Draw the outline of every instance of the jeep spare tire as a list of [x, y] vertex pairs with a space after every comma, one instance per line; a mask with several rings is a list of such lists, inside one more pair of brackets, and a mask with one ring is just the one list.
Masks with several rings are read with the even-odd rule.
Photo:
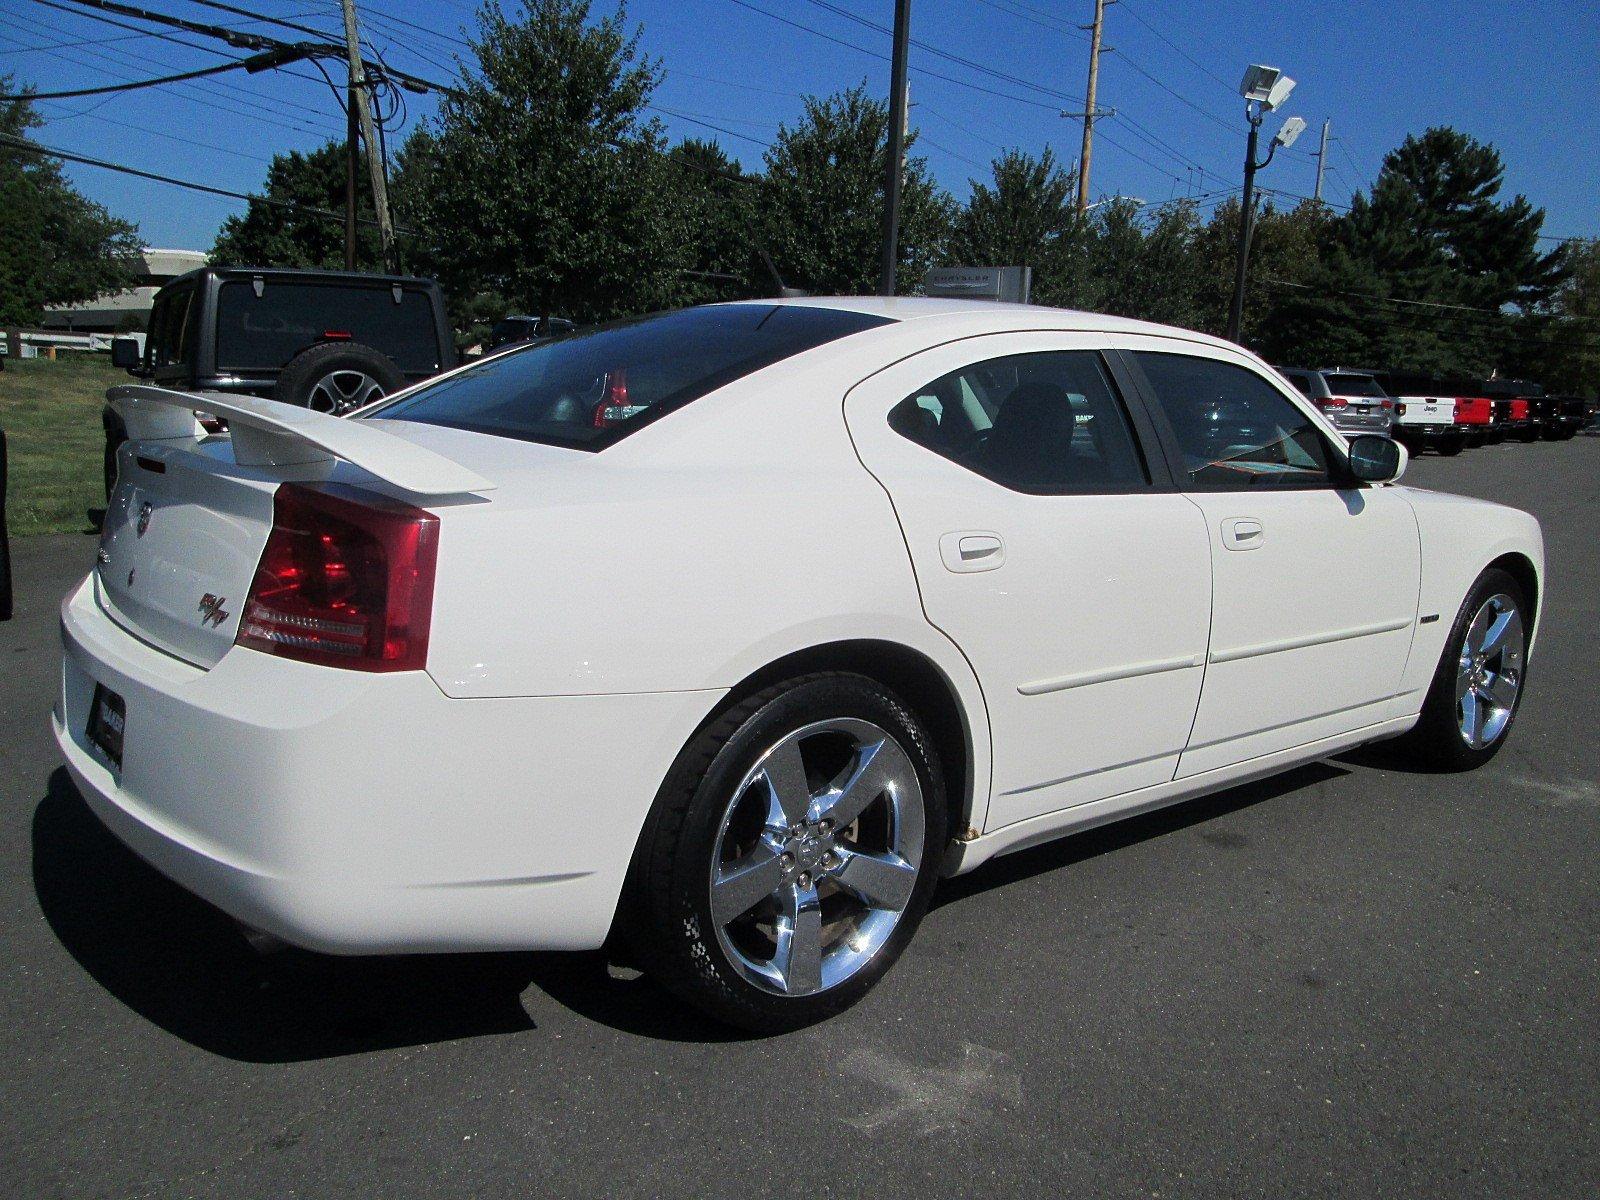
[[398, 390], [405, 385], [404, 376], [387, 356], [362, 344], [350, 342], [331, 342], [312, 347], [295, 356], [281, 371], [272, 393], [274, 400], [342, 416]]

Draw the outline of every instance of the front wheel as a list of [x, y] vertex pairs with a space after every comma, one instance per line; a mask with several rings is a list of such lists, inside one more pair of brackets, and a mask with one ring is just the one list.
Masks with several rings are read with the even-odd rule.
[[943, 779], [928, 736], [917, 717], [885, 688], [862, 676], [830, 672], [767, 688], [735, 706], [695, 737], [664, 784], [636, 857], [627, 919], [642, 966], [673, 992], [720, 1020], [758, 1032], [782, 1032], [834, 1015], [859, 1000], [881, 978], [908, 943], [927, 907], [944, 847], [947, 823]]
[[1402, 752], [1428, 766], [1447, 771], [1471, 770], [1489, 761], [1505, 742], [1525, 689], [1531, 612], [1520, 585], [1506, 572], [1497, 568], [1484, 571], [1459, 610], [1416, 726], [1396, 744]]

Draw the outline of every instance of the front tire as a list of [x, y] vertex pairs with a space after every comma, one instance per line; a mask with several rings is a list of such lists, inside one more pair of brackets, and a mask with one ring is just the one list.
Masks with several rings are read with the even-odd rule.
[[1417, 725], [1395, 744], [1406, 758], [1441, 771], [1466, 771], [1482, 766], [1496, 755], [1507, 738], [1525, 690], [1528, 634], [1531, 630], [1531, 612], [1521, 587], [1509, 573], [1494, 567], [1481, 575], [1459, 610], [1431, 684]]
[[764, 1034], [789, 1030], [835, 1015], [857, 1002], [885, 974], [912, 937], [928, 905], [945, 845], [947, 821], [943, 779], [931, 740], [918, 718], [893, 693], [862, 675], [832, 673], [807, 676], [767, 688], [735, 705], [700, 732], [680, 756], [659, 794], [636, 855], [626, 919], [640, 961], [648, 973], [685, 1000], [723, 1022]]

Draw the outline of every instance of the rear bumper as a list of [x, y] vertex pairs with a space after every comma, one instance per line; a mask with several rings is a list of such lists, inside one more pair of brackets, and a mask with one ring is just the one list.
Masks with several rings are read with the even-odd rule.
[[[671, 761], [721, 693], [703, 692], [470, 700], [447, 699], [423, 671], [378, 675], [321, 668], [235, 648], [207, 672], [141, 643], [110, 620], [96, 603], [90, 578], [62, 603], [63, 679], [52, 723], [67, 766], [88, 804], [115, 835], [162, 873], [237, 918], [299, 946], [332, 953], [595, 948], [609, 930], [640, 827]], [[116, 691], [126, 703], [123, 765], [117, 772], [87, 738], [88, 712], [96, 682]]]
[[1393, 418], [1387, 415], [1380, 417], [1347, 417], [1334, 412], [1327, 414], [1335, 428], [1343, 433], [1362, 434], [1376, 434], [1382, 436], [1391, 436], [1396, 427]]

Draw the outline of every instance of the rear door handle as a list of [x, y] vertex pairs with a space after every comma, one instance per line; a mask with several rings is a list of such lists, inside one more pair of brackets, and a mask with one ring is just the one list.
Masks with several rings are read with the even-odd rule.
[[1228, 549], [1241, 551], [1258, 548], [1264, 542], [1264, 531], [1261, 521], [1251, 518], [1229, 518], [1222, 521], [1222, 541]]
[[944, 534], [940, 540], [941, 559], [948, 570], [958, 573], [966, 573], [991, 570], [1003, 565], [1005, 554], [1003, 541], [998, 534], [987, 531], [964, 531]]

